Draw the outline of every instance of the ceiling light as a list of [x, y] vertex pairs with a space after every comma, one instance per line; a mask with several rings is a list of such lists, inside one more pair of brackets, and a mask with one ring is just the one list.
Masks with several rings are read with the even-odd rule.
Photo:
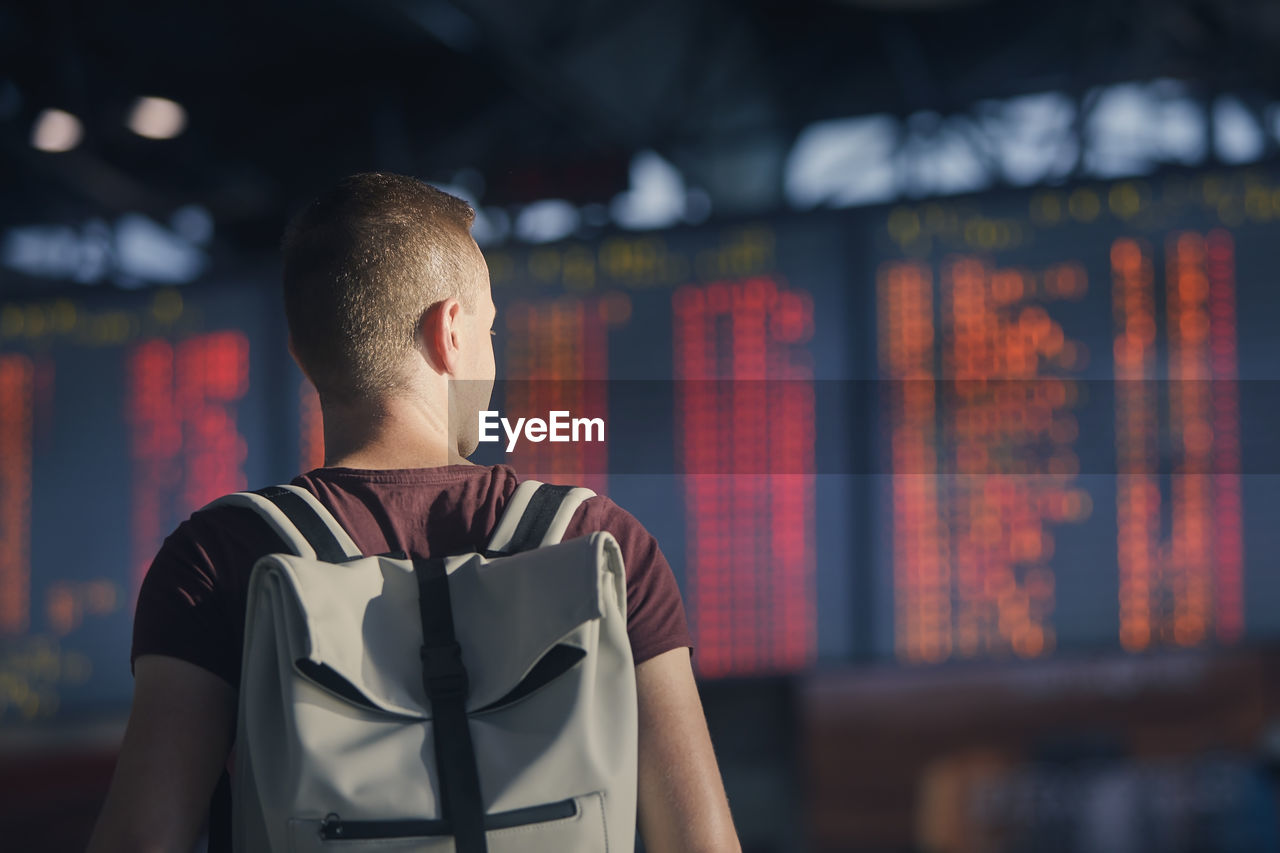
[[141, 97], [135, 103], [127, 121], [128, 127], [134, 132], [141, 136], [152, 139], [169, 139], [178, 136], [185, 128], [187, 119], [185, 109], [179, 104], [169, 99], [157, 97]]
[[83, 136], [82, 124], [77, 117], [63, 110], [51, 108], [41, 112], [35, 121], [30, 140], [32, 146], [45, 152], [64, 152], [75, 148], [80, 142]]

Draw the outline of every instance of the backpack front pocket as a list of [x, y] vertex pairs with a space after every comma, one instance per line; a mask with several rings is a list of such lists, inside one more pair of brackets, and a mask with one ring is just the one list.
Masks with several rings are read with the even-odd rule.
[[[608, 849], [602, 793], [598, 792], [552, 803], [490, 814], [485, 817], [486, 838], [490, 853], [599, 853]], [[398, 853], [454, 853], [455, 846], [449, 820], [440, 819], [345, 819], [336, 813], [321, 819], [290, 819], [290, 836], [292, 853], [334, 853], [338, 851], [394, 851]]]

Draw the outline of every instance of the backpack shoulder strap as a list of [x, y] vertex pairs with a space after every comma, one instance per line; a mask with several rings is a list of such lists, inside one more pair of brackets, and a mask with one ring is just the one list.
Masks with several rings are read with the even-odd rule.
[[527, 480], [520, 483], [507, 505], [489, 543], [488, 552], [495, 555], [512, 554], [560, 542], [575, 512], [582, 503], [596, 494], [592, 490], [580, 487], [550, 485], [534, 480]]
[[319, 559], [328, 562], [342, 562], [362, 555], [351, 538], [322, 503], [306, 489], [290, 485], [268, 487], [250, 492], [239, 492], [224, 496], [208, 506], [229, 505], [248, 507], [264, 518], [291, 551], [299, 556]]

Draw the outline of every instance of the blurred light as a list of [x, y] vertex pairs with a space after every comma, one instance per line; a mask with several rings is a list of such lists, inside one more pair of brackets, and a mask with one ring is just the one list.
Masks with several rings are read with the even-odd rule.
[[1191, 164], [1202, 160], [1205, 154], [1205, 118], [1202, 111], [1190, 97], [1181, 83], [1165, 80], [1147, 84], [1127, 83], [1095, 89], [1090, 95], [1096, 102], [1086, 121], [1085, 135], [1085, 167], [1096, 177], [1109, 178], [1148, 173], [1161, 163], [1176, 162]]
[[205, 254], [181, 237], [169, 231], [141, 214], [124, 214], [117, 222], [115, 240], [116, 264], [125, 277], [118, 280], [123, 284], [133, 279], [140, 282], [185, 283], [195, 279], [205, 268], [207, 261]]
[[1073, 167], [1078, 153], [1078, 145], [1071, 130], [1076, 117], [1076, 106], [1068, 96], [1058, 91], [1011, 98], [1002, 102], [989, 102], [982, 105], [984, 112], [992, 113], [982, 121], [987, 136], [992, 142], [1005, 179], [1017, 186], [1066, 177]]
[[1166, 158], [1186, 164], [1192, 164], [1202, 161], [1206, 155], [1206, 119], [1202, 108], [1187, 94], [1182, 84], [1176, 81], [1164, 80], [1152, 84], [1152, 90], [1158, 94], [1167, 93], [1161, 105], [1161, 122], [1163, 129], [1163, 151]]
[[170, 139], [180, 135], [185, 128], [187, 120], [185, 108], [170, 99], [155, 97], [142, 97], [137, 99], [127, 121], [128, 127], [138, 135], [152, 139]]
[[571, 235], [579, 226], [579, 214], [575, 206], [567, 201], [556, 199], [549, 199], [532, 203], [521, 210], [515, 221], [515, 235], [521, 240], [532, 243], [547, 243], [563, 239]]
[[192, 204], [181, 207], [170, 216], [170, 224], [175, 233], [195, 245], [205, 245], [211, 241], [214, 229], [214, 222], [211, 213], [201, 205]]
[[80, 233], [70, 226], [44, 225], [17, 227], [6, 232], [0, 247], [0, 258], [5, 266], [32, 276], [69, 279], [84, 283], [96, 281], [104, 277], [111, 263], [111, 231], [107, 224], [99, 220], [92, 220], [85, 225]]
[[53, 153], [69, 151], [77, 146], [83, 138], [83, 128], [79, 118], [63, 110], [51, 108], [41, 112], [33, 127], [30, 142], [32, 146], [40, 150]]
[[908, 135], [903, 153], [903, 189], [914, 195], [953, 194], [982, 188], [990, 184], [990, 175], [969, 141], [961, 135], [957, 125], [958, 119], [944, 120], [940, 115], [930, 112], [913, 114], [908, 120]]
[[1264, 146], [1263, 129], [1239, 99], [1228, 94], [1217, 98], [1213, 105], [1215, 155], [1225, 163], [1236, 164], [1255, 161], [1262, 155]]
[[511, 231], [511, 220], [506, 211], [498, 207], [476, 208], [476, 216], [472, 226], [472, 235], [479, 247], [494, 246], [500, 244], [506, 240]]
[[1087, 120], [1086, 135], [1089, 140], [1086, 163], [1090, 171], [1099, 176], [1108, 177], [1138, 173], [1149, 170], [1152, 165], [1149, 155], [1151, 143], [1142, 139], [1150, 121], [1149, 113], [1151, 105], [1138, 85], [1126, 84], [1101, 91], [1097, 96], [1097, 102]]
[[822, 204], [838, 207], [889, 201], [898, 194], [893, 159], [900, 130], [898, 121], [886, 114], [819, 122], [802, 131], [788, 158], [784, 173], [784, 186], [787, 199], [798, 208], [809, 208]]
[[200, 226], [199, 217], [208, 213], [195, 205], [174, 212], [172, 231], [140, 214], [131, 213], [121, 216], [114, 225], [98, 219], [88, 220], [79, 229], [64, 225], [35, 225], [10, 228], [0, 240], [0, 264], [32, 276], [54, 279], [69, 279], [88, 284], [110, 280], [122, 287], [136, 287], [148, 283], [180, 284], [195, 280], [208, 266], [208, 255], [192, 241], [192, 237], [211, 237], [212, 222]]
[[[1059, 181], [1072, 175], [1078, 161], [1095, 177], [1112, 178], [1145, 174], [1166, 163], [1197, 164], [1206, 157], [1207, 115], [1183, 82], [1169, 78], [1142, 83], [1124, 83], [1096, 88], [1085, 96], [1090, 104], [1081, 133], [1076, 132], [1079, 110], [1076, 101], [1063, 92], [1045, 92], [1008, 99], [981, 101], [969, 112], [947, 117], [928, 111], [913, 114], [905, 123], [887, 114], [816, 122], [800, 132], [785, 165], [784, 186], [789, 203], [803, 210], [820, 205], [839, 207], [880, 203], [904, 196], [942, 195], [982, 189], [998, 176], [1017, 185]], [[1223, 156], [1241, 162], [1262, 156], [1259, 124], [1233, 96], [1219, 103], [1219, 122], [1226, 124]], [[1280, 139], [1280, 108], [1268, 113], [1268, 127]]]
[[952, 128], [947, 128], [933, 139], [929, 158], [932, 168], [926, 174], [930, 180], [925, 192], [945, 194], [962, 193], [984, 188], [991, 183], [991, 176], [972, 145]]
[[668, 227], [677, 223], [685, 213], [686, 201], [685, 181], [679, 170], [655, 152], [643, 151], [635, 154], [630, 167], [630, 189], [614, 198], [610, 206], [613, 218], [623, 228], [641, 230]]

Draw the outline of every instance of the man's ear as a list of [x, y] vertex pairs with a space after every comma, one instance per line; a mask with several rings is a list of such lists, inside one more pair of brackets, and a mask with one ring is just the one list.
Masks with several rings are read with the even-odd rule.
[[432, 367], [439, 373], [453, 374], [459, 366], [461, 328], [459, 324], [462, 312], [460, 303], [456, 299], [450, 298], [431, 305], [420, 319], [419, 329], [425, 356]]

